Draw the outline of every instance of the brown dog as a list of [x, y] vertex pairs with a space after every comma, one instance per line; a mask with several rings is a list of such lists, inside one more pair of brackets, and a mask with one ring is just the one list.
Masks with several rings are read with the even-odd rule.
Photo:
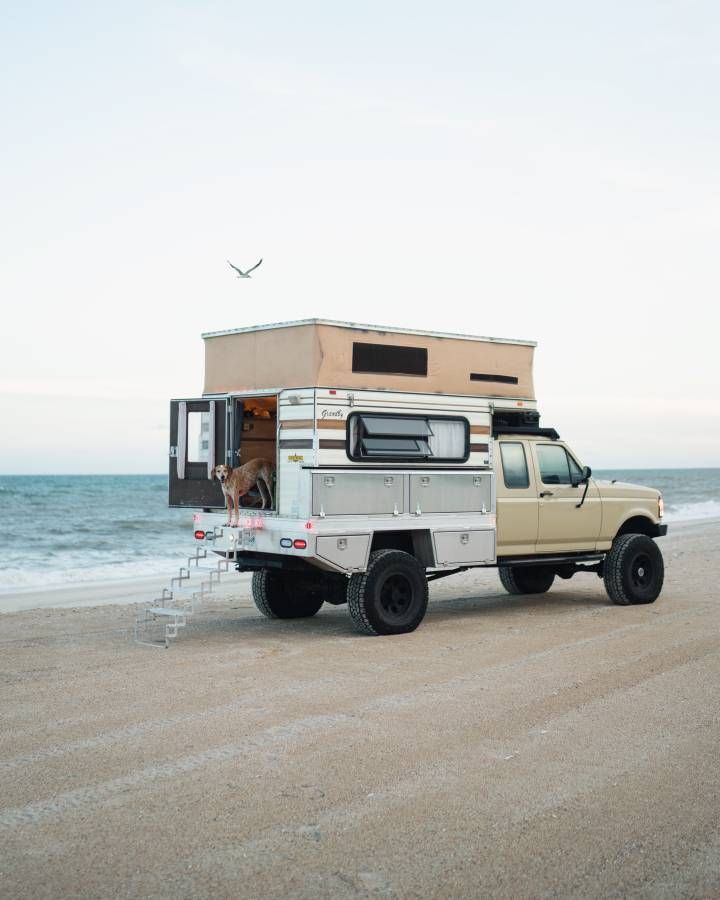
[[261, 458], [256, 458], [239, 467], [235, 468], [222, 464], [213, 468], [210, 475], [210, 479], [216, 478], [220, 482], [226, 501], [228, 516], [227, 526], [237, 527], [239, 519], [239, 499], [257, 484], [262, 500], [262, 508], [271, 507], [273, 502], [272, 491], [272, 474], [275, 466], [271, 461]]

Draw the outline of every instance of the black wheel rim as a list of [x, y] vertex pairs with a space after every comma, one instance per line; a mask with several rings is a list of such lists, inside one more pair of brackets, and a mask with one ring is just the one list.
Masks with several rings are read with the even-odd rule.
[[633, 560], [630, 572], [630, 576], [632, 585], [635, 590], [641, 593], [646, 591], [652, 586], [654, 579], [654, 566], [648, 554], [644, 553], [639, 553]]
[[380, 605], [385, 618], [389, 621], [395, 621], [402, 620], [411, 608], [413, 600], [413, 587], [411, 581], [404, 574], [396, 573], [388, 576], [382, 584], [380, 592]]

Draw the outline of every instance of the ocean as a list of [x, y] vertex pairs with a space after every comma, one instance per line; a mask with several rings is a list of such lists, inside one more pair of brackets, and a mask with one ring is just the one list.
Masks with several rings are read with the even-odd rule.
[[[0, 592], [67, 585], [76, 582], [163, 575], [174, 572], [180, 559], [193, 551], [192, 510], [167, 509], [167, 478], [163, 475], [109, 475], [105, 476], [0, 476], [0, 509], [5, 530], [0, 559]], [[704, 469], [605, 470], [593, 472], [594, 477], [632, 482], [655, 487], [664, 493], [667, 522], [715, 517], [720, 517], [720, 468]]]

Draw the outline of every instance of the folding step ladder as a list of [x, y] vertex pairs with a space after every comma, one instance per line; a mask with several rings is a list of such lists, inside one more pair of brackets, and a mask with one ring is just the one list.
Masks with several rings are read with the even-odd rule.
[[[162, 594], [137, 615], [135, 625], [135, 639], [137, 643], [168, 647], [171, 640], [177, 637], [179, 630], [187, 625], [188, 619], [202, 602], [215, 591], [222, 578], [231, 572], [230, 565], [233, 560], [226, 554], [221, 555], [211, 551], [209, 556], [207, 549], [197, 547], [193, 556], [187, 557], [187, 564], [180, 567], [178, 575], [171, 578], [169, 586], [162, 589]], [[215, 538], [222, 536], [222, 529], [216, 529]]]

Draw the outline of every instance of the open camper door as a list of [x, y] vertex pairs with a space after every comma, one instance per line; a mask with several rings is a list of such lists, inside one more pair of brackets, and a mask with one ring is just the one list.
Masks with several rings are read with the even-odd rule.
[[201, 399], [171, 400], [170, 417], [169, 489], [169, 507], [212, 508], [225, 508], [225, 502], [219, 482], [210, 478], [213, 467], [226, 461], [226, 441], [227, 399]]

